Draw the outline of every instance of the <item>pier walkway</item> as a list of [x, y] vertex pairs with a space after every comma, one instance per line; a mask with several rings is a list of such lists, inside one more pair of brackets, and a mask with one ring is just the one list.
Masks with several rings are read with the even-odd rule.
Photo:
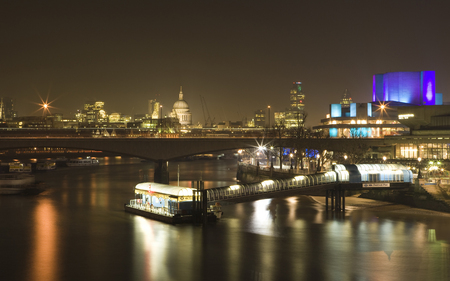
[[339, 164], [333, 166], [333, 171], [309, 175], [302, 175], [287, 179], [266, 180], [262, 182], [246, 184], [241, 184], [217, 188], [207, 189], [207, 198], [208, 202], [227, 200], [246, 201], [266, 197], [274, 197], [283, 193], [290, 193], [294, 191], [309, 193], [320, 191], [325, 192], [328, 204], [328, 197], [331, 197], [331, 205], [332, 209], [339, 210], [345, 209], [345, 190], [350, 190], [391, 189], [401, 189], [408, 188], [413, 181], [413, 173], [403, 165], [395, 164], [367, 164], [345, 165]]

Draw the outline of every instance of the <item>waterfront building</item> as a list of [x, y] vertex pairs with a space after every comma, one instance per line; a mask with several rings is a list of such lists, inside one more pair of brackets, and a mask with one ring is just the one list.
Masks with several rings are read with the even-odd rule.
[[397, 114], [397, 108], [388, 106], [375, 106], [371, 103], [350, 103], [348, 107], [342, 107], [342, 104], [330, 104], [330, 111], [326, 116], [326, 118], [321, 120], [321, 125], [312, 127], [313, 129], [323, 131], [325, 135], [333, 138], [338, 137], [354, 138], [357, 137], [370, 137], [377, 138], [392, 135], [401, 135], [409, 133], [409, 128], [398, 121]]
[[442, 93], [435, 93], [435, 71], [416, 71], [414, 72], [393, 72], [381, 74], [375, 74], [373, 77], [373, 85], [372, 102], [390, 102], [405, 105], [442, 105]]
[[179, 122], [182, 126], [187, 126], [192, 125], [192, 115], [190, 111], [188, 103], [184, 100], [182, 89], [182, 87], [180, 87], [179, 99], [174, 103], [172, 113], [171, 111], [170, 117], [178, 118]]
[[373, 81], [372, 103], [352, 103], [346, 90], [340, 104], [330, 104], [330, 110], [325, 119], [321, 119], [321, 125], [313, 127], [313, 129], [323, 131], [326, 136], [333, 137], [379, 137], [404, 135], [408, 135], [411, 127], [407, 126], [406, 123], [401, 121], [408, 113], [399, 113], [412, 106], [418, 106], [427, 107], [437, 105], [443, 105], [442, 94], [435, 92], [435, 71], [418, 71], [414, 72], [393, 72], [381, 74], [374, 74]]
[[394, 158], [415, 160], [419, 159], [450, 160], [450, 105], [436, 105], [432, 106], [411, 106], [398, 108], [398, 120], [404, 125], [409, 127], [411, 132], [408, 136], [385, 138], [385, 142], [394, 146]]

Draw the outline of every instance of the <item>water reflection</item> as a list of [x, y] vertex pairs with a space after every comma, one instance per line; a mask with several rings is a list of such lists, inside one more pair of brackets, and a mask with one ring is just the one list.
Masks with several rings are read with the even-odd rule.
[[[41, 174], [50, 189], [38, 196], [20, 197], [0, 197], [0, 224], [2, 228], [0, 235], [0, 261], [2, 265], [1, 280], [214, 280], [429, 280], [449, 280], [450, 215], [422, 215], [417, 211], [392, 212], [380, 209], [354, 207], [344, 215], [324, 211], [324, 206], [304, 196], [261, 200], [236, 204], [223, 203], [224, 218], [218, 222], [204, 227], [197, 225], [169, 225], [123, 212], [123, 203], [134, 197], [133, 188], [140, 179], [142, 171], [151, 171], [153, 163], [118, 164], [120, 159], [111, 158], [116, 164], [89, 168], [58, 170], [53, 173]], [[233, 166], [221, 161], [179, 163], [189, 166], [187, 170], [197, 174], [192, 175], [183, 172], [181, 178], [184, 183], [189, 183], [202, 171], [205, 180], [215, 184], [233, 180], [234, 172], [227, 170]], [[217, 182], [211, 166], [219, 169]], [[231, 178], [222, 178], [224, 173]]]
[[58, 229], [56, 223], [57, 218], [55, 208], [50, 200], [43, 200], [36, 208], [34, 214], [34, 223], [35, 229], [34, 233], [35, 242], [33, 248], [32, 260], [31, 264], [32, 268], [28, 280], [59, 280], [59, 276], [57, 276], [57, 268], [58, 248], [56, 244], [57, 242]]

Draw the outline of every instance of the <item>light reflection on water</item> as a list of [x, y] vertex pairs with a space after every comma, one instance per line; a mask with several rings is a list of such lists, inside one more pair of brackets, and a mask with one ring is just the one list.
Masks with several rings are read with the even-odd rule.
[[58, 230], [56, 225], [57, 221], [56, 210], [49, 200], [43, 200], [36, 208], [34, 212], [34, 223], [35, 228], [34, 235], [35, 241], [32, 252], [31, 271], [28, 280], [58, 280], [57, 271], [58, 246], [57, 241]]
[[[48, 190], [38, 196], [15, 197], [0, 197], [0, 224], [2, 228], [0, 235], [0, 257], [2, 280], [231, 280], [449, 280], [450, 215], [426, 216], [416, 213], [400, 213], [355, 208], [343, 215], [324, 212], [323, 206], [305, 196], [292, 196], [287, 198], [267, 199], [237, 204], [223, 204], [224, 219], [206, 227], [187, 225], [169, 225], [123, 212], [123, 204], [133, 197], [133, 187], [141, 178], [143, 170], [150, 175], [154, 164], [137, 162], [122, 166], [116, 159], [113, 165], [105, 165], [93, 168], [64, 169], [40, 175], [47, 182]], [[200, 175], [212, 186], [221, 186], [235, 177], [234, 162], [212, 161], [179, 163], [182, 183], [189, 183]], [[171, 182], [177, 182], [176, 165], [172, 165]], [[211, 166], [219, 171], [217, 178]]]

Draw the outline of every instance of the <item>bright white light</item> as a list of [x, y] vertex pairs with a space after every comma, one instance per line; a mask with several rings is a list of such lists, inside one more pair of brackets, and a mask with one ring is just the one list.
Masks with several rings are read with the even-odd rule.
[[265, 181], [264, 181], [261, 183], [263, 187], [267, 187], [267, 186], [272, 184], [275, 182], [272, 180], [267, 180]]

